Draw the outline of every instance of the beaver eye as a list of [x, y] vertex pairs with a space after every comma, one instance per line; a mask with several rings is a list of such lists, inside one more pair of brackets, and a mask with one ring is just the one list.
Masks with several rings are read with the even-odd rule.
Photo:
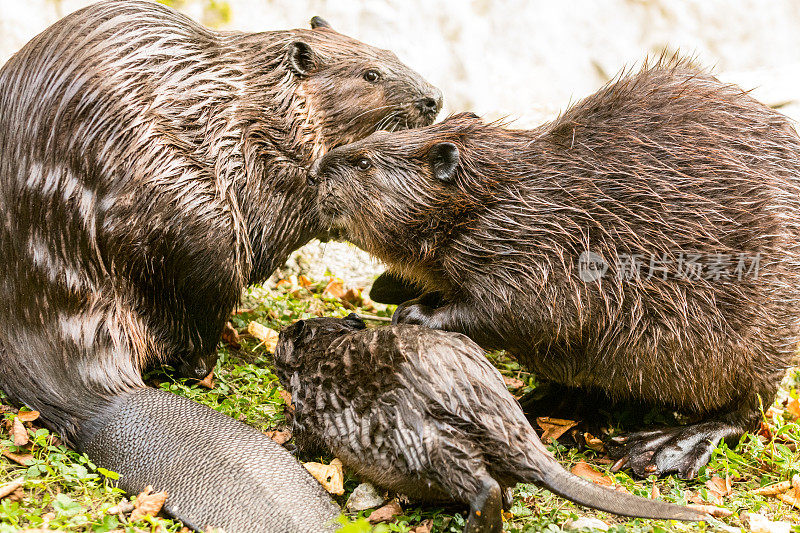
[[377, 82], [380, 78], [380, 74], [375, 70], [368, 70], [363, 74], [363, 78], [367, 81], [372, 83]]
[[365, 158], [361, 158], [356, 162], [356, 166], [359, 170], [364, 171], [369, 170], [367, 169], [371, 168], [372, 164], [369, 160]]

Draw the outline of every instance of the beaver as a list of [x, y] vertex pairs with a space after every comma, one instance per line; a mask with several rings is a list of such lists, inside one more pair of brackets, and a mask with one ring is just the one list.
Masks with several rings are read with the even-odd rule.
[[264, 279], [295, 249], [325, 232], [315, 212], [315, 190], [306, 184], [307, 167], [330, 148], [362, 138], [379, 127], [387, 130], [431, 124], [441, 105], [441, 93], [388, 52], [337, 33], [323, 19], [312, 18], [312, 29], [257, 33], [215, 32], [158, 3], [130, 0], [101, 2], [69, 15], [33, 39], [0, 69], [0, 387], [12, 400], [38, 410], [44, 424], [99, 465], [122, 474], [120, 486], [135, 494], [149, 483], [169, 493], [166, 509], [192, 527], [218, 526], [228, 531], [323, 531], [339, 510], [316, 482], [287, 452], [257, 431], [182, 398], [144, 387], [141, 370], [166, 363], [198, 378], [211, 370], [220, 333], [244, 286]]
[[318, 202], [324, 217], [354, 243], [387, 262], [398, 275], [425, 287], [425, 294], [398, 307], [393, 321], [463, 332], [488, 349], [505, 348], [539, 377], [579, 391], [596, 391], [613, 400], [629, 400], [668, 407], [694, 417], [696, 423], [633, 434], [621, 439], [619, 468], [629, 464], [639, 476], [675, 472], [683, 478], [694, 478], [721, 439], [733, 442], [760, 422], [760, 405], [770, 405], [797, 349], [800, 324], [800, 140], [789, 119], [684, 59], [665, 57], [634, 72], [624, 73], [550, 122], [532, 130], [512, 130], [465, 113], [417, 131], [377, 134], [330, 152], [316, 162], [308, 179], [319, 186]]
[[541, 442], [513, 396], [507, 390], [502, 376], [490, 363], [479, 346], [464, 335], [412, 325], [399, 325], [368, 329], [357, 314], [342, 318], [318, 318], [298, 321], [282, 331], [275, 352], [276, 371], [283, 386], [292, 393], [294, 434], [299, 437], [298, 446], [322, 445], [364, 477], [381, 486], [417, 499], [431, 501], [455, 500], [471, 506], [465, 532], [502, 532], [501, 506], [503, 495], [519, 482], [535, 483], [580, 504], [617, 514], [661, 519], [700, 520], [706, 516], [692, 509], [622, 493], [588, 482], [563, 470]]

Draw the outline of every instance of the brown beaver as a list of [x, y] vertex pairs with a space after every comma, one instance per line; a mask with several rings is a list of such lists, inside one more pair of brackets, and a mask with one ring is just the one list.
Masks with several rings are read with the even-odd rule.
[[800, 140], [787, 118], [684, 61], [673, 58], [622, 76], [570, 108], [554, 121], [529, 131], [507, 129], [465, 114], [416, 131], [377, 134], [330, 152], [316, 163], [310, 180], [320, 183], [319, 204], [324, 216], [354, 243], [389, 263], [395, 271], [433, 291], [396, 309], [395, 321], [464, 332], [487, 348], [506, 348], [540, 377], [577, 389], [600, 391], [612, 399], [632, 399], [668, 406], [700, 418], [698, 423], [629, 436], [623, 456], [637, 474], [676, 472], [685, 479], [695, 476], [721, 438], [733, 441], [758, 424], [760, 405], [769, 405], [797, 349], [800, 323]]
[[535, 483], [580, 504], [618, 514], [648, 518], [694, 520], [707, 518], [695, 510], [614, 491], [584, 480], [565, 471], [543, 445], [497, 371], [486, 358], [482, 349], [466, 336], [412, 325], [399, 325], [367, 329], [362, 319], [353, 313], [345, 318], [319, 318], [299, 321], [282, 330], [275, 353], [276, 371], [284, 387], [292, 393], [295, 433], [301, 447], [321, 443], [347, 465], [377, 484], [416, 499], [431, 501], [453, 500], [471, 505], [465, 533], [499, 533], [502, 529], [501, 510], [502, 494], [520, 482]]
[[224, 322], [247, 284], [263, 280], [290, 252], [325, 231], [316, 214], [313, 189], [306, 184], [307, 166], [331, 147], [359, 139], [376, 130], [430, 124], [440, 108], [441, 94], [393, 55], [335, 32], [322, 19], [312, 19], [312, 29], [258, 33], [212, 32], [162, 4], [136, 1], [100, 2], [66, 17], [32, 40], [0, 69], [0, 387], [10, 398], [41, 412], [43, 422], [102, 466], [122, 473], [121, 486], [136, 493], [149, 483], [170, 493], [166, 509], [194, 527], [218, 526], [228, 531], [322, 531], [338, 510], [322, 489], [288, 453], [254, 430], [181, 398], [144, 387], [140, 371], [155, 364], [172, 364], [197, 377], [209, 372]]

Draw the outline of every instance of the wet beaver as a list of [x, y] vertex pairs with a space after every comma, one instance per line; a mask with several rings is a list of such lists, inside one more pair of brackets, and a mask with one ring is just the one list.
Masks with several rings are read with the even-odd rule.
[[197, 377], [209, 372], [223, 325], [245, 285], [265, 279], [293, 250], [323, 232], [314, 205], [315, 191], [306, 184], [307, 166], [331, 147], [359, 139], [379, 128], [390, 129], [431, 124], [441, 104], [441, 94], [389, 52], [377, 49], [335, 32], [322, 19], [312, 19], [312, 29], [256, 33], [214, 32], [157, 3], [134, 1], [100, 2], [66, 17], [32, 40], [0, 69], [0, 388], [13, 400], [40, 411], [45, 424], [100, 465], [122, 473], [121, 486], [135, 493], [148, 483], [170, 492], [167, 509], [187, 523], [203, 529], [210, 524], [231, 531], [321, 531], [338, 510], [317, 483], [283, 450], [258, 432], [182, 398], [143, 387], [141, 370], [152, 365], [172, 364]]
[[276, 370], [283, 386], [293, 395], [295, 434], [301, 447], [322, 443], [347, 465], [379, 485], [417, 499], [439, 501], [451, 499], [471, 505], [465, 532], [501, 532], [501, 502], [503, 492], [521, 482], [534, 483], [581, 504], [617, 514], [650, 518], [693, 520], [704, 519], [703, 514], [691, 509], [621, 493], [584, 480], [565, 471], [544, 447], [514, 398], [509, 393], [499, 372], [489, 362], [480, 347], [464, 335], [410, 325], [388, 326], [368, 330], [359, 316], [352, 314], [345, 318], [320, 318], [299, 321], [283, 330], [275, 352]]
[[572, 107], [554, 121], [527, 132], [484, 123], [473, 115], [460, 115], [420, 130], [376, 135], [330, 152], [315, 164], [310, 180], [320, 183], [319, 201], [322, 213], [354, 243], [389, 263], [395, 272], [433, 291], [396, 309], [395, 320], [465, 333], [487, 348], [506, 348], [540, 377], [577, 389], [600, 391], [612, 399], [633, 399], [666, 406], [694, 415], [700, 422], [629, 436], [619, 466], [629, 461], [636, 474], [676, 472], [687, 479], [695, 476], [721, 438], [734, 441], [758, 424], [760, 405], [769, 405], [797, 349], [800, 323], [800, 140], [787, 118], [684, 61], [673, 58], [621, 77]]

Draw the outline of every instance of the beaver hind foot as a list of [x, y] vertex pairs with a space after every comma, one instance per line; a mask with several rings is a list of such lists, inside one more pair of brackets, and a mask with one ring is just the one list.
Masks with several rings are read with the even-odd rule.
[[692, 479], [696, 477], [700, 469], [708, 463], [715, 448], [723, 439], [734, 445], [747, 430], [742, 425], [720, 420], [710, 420], [687, 426], [669, 427], [633, 433], [613, 439], [608, 451], [617, 461], [611, 469], [616, 472], [628, 466], [638, 476], [643, 478], [654, 474], [658, 476], [673, 473], [684, 479]]
[[466, 533], [500, 533], [502, 530], [502, 519], [501, 512], [503, 500], [503, 492], [497, 481], [487, 475], [483, 480], [480, 491], [470, 502], [470, 513], [464, 531]]

